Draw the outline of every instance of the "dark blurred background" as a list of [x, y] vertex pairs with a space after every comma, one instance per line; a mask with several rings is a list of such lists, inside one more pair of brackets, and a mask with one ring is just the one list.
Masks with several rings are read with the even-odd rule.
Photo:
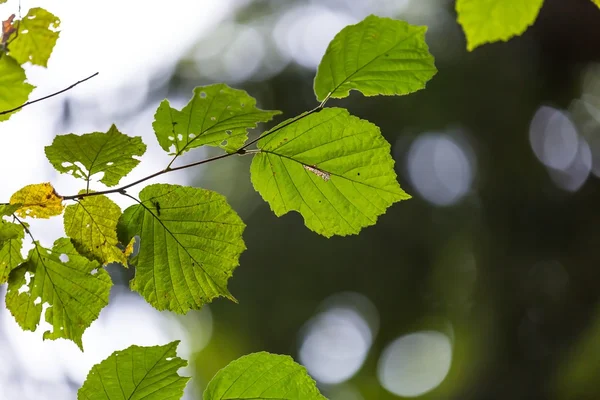
[[[286, 119], [318, 105], [312, 89], [315, 70], [328, 42], [339, 29], [372, 13], [428, 26], [427, 40], [439, 71], [424, 90], [407, 96], [367, 98], [355, 91], [348, 99], [332, 100], [327, 106], [347, 107], [352, 114], [376, 123], [392, 146], [399, 183], [414, 199], [393, 205], [374, 225], [355, 236], [326, 239], [306, 229], [299, 213], [276, 218], [252, 187], [249, 174], [250, 157], [237, 157], [204, 166], [187, 175], [190, 184], [223, 192], [248, 225], [244, 237], [248, 248], [229, 285], [239, 305], [221, 299], [210, 305], [212, 336], [191, 355], [193, 377], [190, 398], [196, 398], [216, 371], [240, 355], [263, 350], [290, 355], [305, 365], [330, 400], [383, 400], [415, 396], [421, 399], [599, 399], [600, 395], [600, 99], [600, 10], [589, 0], [546, 0], [535, 25], [520, 37], [467, 51], [462, 29], [456, 22], [453, 0], [260, 0], [233, 2], [218, 24], [190, 44], [170, 69], [159, 70], [136, 107], [129, 110], [108, 110], [105, 114], [118, 122], [132, 120], [150, 104], [149, 122], [158, 101], [167, 96], [177, 107], [187, 103], [195, 86], [223, 81], [256, 97], [261, 108], [282, 110]], [[97, 112], [94, 106], [68, 97], [61, 104], [57, 132], [73, 131], [77, 118]], [[190, 317], [182, 322], [191, 341], [201, 340], [197, 321]], [[153, 30], [155, 35], [166, 35], [178, 26], [177, 16]], [[128, 275], [113, 274], [118, 284], [126, 288]], [[145, 122], [146, 142], [153, 140], [149, 125]], [[212, 148], [197, 159], [220, 152]]]

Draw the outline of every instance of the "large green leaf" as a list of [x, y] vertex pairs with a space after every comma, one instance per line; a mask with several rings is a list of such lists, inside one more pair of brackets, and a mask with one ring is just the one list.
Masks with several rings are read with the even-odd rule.
[[142, 141], [141, 137], [131, 137], [121, 133], [113, 124], [107, 133], [97, 132], [81, 135], [70, 134], [56, 136], [52, 144], [45, 147], [46, 156], [56, 170], [62, 173], [69, 173], [76, 177], [89, 181], [94, 174], [103, 172], [104, 176], [99, 181], [108, 186], [116, 186], [140, 161], [133, 156], [142, 156], [146, 150], [146, 146]]
[[159, 143], [163, 149], [173, 155], [179, 155], [193, 148], [205, 145], [218, 146], [229, 152], [235, 152], [247, 141], [247, 130], [255, 127], [260, 122], [267, 122], [281, 111], [267, 111], [256, 108], [256, 100], [250, 96], [244, 91], [231, 88], [222, 83], [201, 87], [196, 87], [192, 98], [188, 104], [180, 111], [170, 107], [168, 100], [163, 100], [157, 110], [153, 126]]
[[462, 25], [467, 41], [467, 49], [471, 51], [482, 44], [500, 41], [506, 41], [514, 36], [522, 34], [528, 27], [534, 23], [544, 0], [456, 0], [457, 21]]
[[[22, 105], [26, 102], [34, 86], [25, 82], [26, 76], [22, 67], [10, 56], [5, 54], [0, 57], [0, 112], [9, 110]], [[8, 120], [16, 111], [14, 112], [0, 115], [0, 121]]]
[[179, 341], [175, 341], [163, 346], [143, 347], [134, 345], [124, 350], [115, 352], [106, 359], [92, 367], [83, 385], [78, 392], [78, 400], [173, 400], [182, 398], [186, 383], [190, 378], [178, 375], [178, 369], [187, 365], [187, 361], [177, 357], [176, 351]]
[[232, 362], [217, 373], [209, 383], [203, 395], [204, 400], [307, 400], [327, 400], [319, 392], [314, 381], [307, 373], [304, 367], [294, 362], [292, 358], [288, 356], [272, 354], [265, 352], [260, 352], [244, 356]]
[[23, 260], [21, 253], [22, 242], [24, 237], [24, 228], [19, 224], [12, 223], [0, 219], [0, 284], [6, 283], [10, 272], [24, 261]]
[[378, 127], [369, 122], [350, 115], [345, 109], [328, 108], [310, 115], [272, 134], [266, 133], [266, 137], [257, 143], [261, 152], [254, 156], [251, 167], [252, 182], [255, 188], [269, 204], [278, 217], [290, 211], [299, 211], [303, 217], [307, 227], [325, 236], [356, 234], [364, 227], [375, 224], [377, 217], [385, 212], [388, 207], [395, 202], [410, 198], [399, 186], [394, 169], [394, 161], [390, 155], [390, 145], [382, 136]]
[[64, 226], [67, 236], [73, 239], [75, 246], [81, 254], [88, 255], [104, 264], [115, 262], [126, 265], [127, 259], [122, 250], [117, 247], [118, 242], [116, 230], [121, 211], [118, 205], [102, 194], [83, 198], [73, 205], [66, 207], [64, 217]]
[[190, 309], [198, 309], [216, 297], [223, 296], [235, 301], [227, 288], [227, 282], [233, 271], [239, 264], [239, 256], [246, 249], [242, 236], [245, 225], [221, 194], [203, 189], [163, 184], [155, 184], [146, 187], [140, 193], [141, 204], [135, 205], [126, 209], [119, 222], [118, 232], [121, 243], [127, 243], [136, 235], [140, 237], [140, 251], [133, 261], [137, 271], [130, 287], [140, 293], [151, 305], [160, 310], [166, 309], [183, 314]]
[[26, 16], [18, 22], [18, 32], [14, 39], [10, 42], [9, 50], [9, 54], [18, 61], [19, 64], [23, 64], [28, 61], [36, 65], [40, 65], [46, 67], [49, 58], [59, 36], [57, 29], [60, 24], [60, 19], [51, 13], [42, 8], [30, 8]]
[[38, 242], [34, 242], [34, 248], [30, 250], [27, 260], [13, 271], [9, 277], [6, 305], [22, 329], [33, 331], [38, 327], [44, 303], [50, 305], [44, 314], [45, 321], [52, 325], [52, 330], [44, 332], [44, 339], [53, 339], [63, 338], [73, 340], [83, 351], [81, 339], [83, 332], [98, 316], [102, 308], [107, 305], [112, 282], [107, 272], [95, 261], [90, 261], [77, 253], [69, 239], [61, 238], [56, 240], [51, 250], [41, 246]]
[[342, 98], [349, 95], [350, 90], [355, 89], [367, 96], [380, 95], [405, 95], [424, 88], [426, 83], [437, 73], [433, 57], [429, 52], [425, 39], [426, 26], [412, 26], [405, 22], [371, 15], [356, 25], [347, 26], [338, 33], [329, 45], [317, 71], [314, 83], [314, 89], [318, 100], [322, 101], [329, 95], [334, 98]]

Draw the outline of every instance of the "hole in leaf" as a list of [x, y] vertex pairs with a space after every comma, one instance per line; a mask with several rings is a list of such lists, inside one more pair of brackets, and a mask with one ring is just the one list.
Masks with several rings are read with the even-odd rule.
[[187, 136], [191, 139], [193, 139], [197, 136], [196, 135], [192, 133]]
[[232, 133], [232, 131], [231, 130], [227, 130], [225, 131], [227, 135], [231, 135]]
[[179, 141], [182, 141], [183, 137], [182, 134], [178, 134], [177, 137]]
[[176, 139], [172, 136], [168, 136], [168, 138], [170, 141], [174, 141]]
[[28, 29], [25, 29], [20, 32], [22, 34], [27, 34], [29, 32]]
[[24, 293], [29, 291], [29, 286], [26, 285], [28, 284], [25, 284], [21, 286], [18, 290], [18, 292], [19, 294]]
[[[69, 167], [73, 165], [71, 162], [63, 162], [62, 161], [61, 166], [65, 168]], [[72, 172], [71, 170], [70, 172]]]
[[207, 96], [207, 95], [204, 91], [200, 93], [200, 97], [202, 98], [206, 98]]
[[227, 146], [227, 142], [228, 144], [227, 140], [223, 140], [220, 145], [223, 146]]
[[215, 121], [216, 119], [217, 118], [213, 116], [212, 118], [211, 116], [211, 121]]
[[63, 254], [60, 255], [59, 258], [61, 262], [65, 263], [69, 261], [69, 259], [68, 255], [63, 253]]
[[34, 305], [37, 305], [41, 303], [41, 297], [38, 296], [34, 301], [34, 303], [33, 301]]
[[115, 163], [111, 162], [108, 162], [107, 161], [106, 166], [111, 166]]
[[98, 269], [97, 268], [93, 269], [90, 273], [92, 275], [96, 275], [98, 273]]
[[167, 356], [166, 361], [170, 361], [173, 360], [173, 357], [168, 357]]

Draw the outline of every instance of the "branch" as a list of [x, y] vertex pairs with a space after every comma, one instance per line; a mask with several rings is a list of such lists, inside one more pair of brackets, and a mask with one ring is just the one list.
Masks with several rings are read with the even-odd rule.
[[65, 92], [86, 81], [98, 75], [100, 72], [96, 72], [88, 77], [77, 82], [73, 84], [66, 88], [51, 94], [35, 100], [29, 101], [17, 107], [4, 111], [0, 111], [0, 115], [3, 115], [11, 113], [27, 106], [38, 102], [55, 96]]
[[170, 167], [171, 163], [164, 169], [133, 182], [118, 188], [101, 191], [85, 193], [67, 196], [63, 196], [63, 200], [77, 200], [87, 197], [117, 193], [130, 197], [132, 197], [126, 193], [126, 189], [169, 172], [185, 169], [200, 165], [235, 155], [244, 155], [256, 151], [247, 151], [246, 148], [272, 134], [306, 117], [323, 109], [330, 96], [329, 94], [318, 106], [311, 110], [294, 118], [283, 124], [278, 126], [265, 134], [251, 141], [240, 148], [235, 152], [223, 154], [185, 165], [173, 168]]

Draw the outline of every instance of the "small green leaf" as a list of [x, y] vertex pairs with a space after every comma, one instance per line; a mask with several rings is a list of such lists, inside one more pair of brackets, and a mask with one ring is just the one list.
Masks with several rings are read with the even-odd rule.
[[56, 136], [52, 144], [44, 148], [47, 158], [57, 171], [64, 173], [70, 173], [74, 176], [89, 181], [94, 174], [103, 172], [104, 176], [99, 181], [108, 186], [116, 186], [140, 161], [133, 156], [142, 156], [146, 150], [146, 146], [142, 141], [141, 137], [131, 137], [121, 133], [113, 123], [107, 133], [97, 132], [81, 135], [70, 134]]
[[64, 217], [64, 226], [67, 236], [73, 239], [75, 246], [80, 254], [88, 256], [99, 261], [104, 265], [113, 262], [127, 265], [127, 257], [117, 246], [118, 242], [116, 230], [121, 211], [118, 205], [102, 194], [83, 198], [73, 205], [66, 207]]
[[0, 217], [6, 216], [10, 216], [20, 208], [22, 207], [22, 204], [0, 204]]
[[239, 256], [246, 249], [242, 236], [245, 225], [221, 194], [203, 189], [163, 184], [156, 184], [145, 187], [140, 193], [141, 205], [134, 205], [124, 211], [118, 226], [119, 240], [126, 244], [136, 235], [140, 237], [140, 251], [133, 262], [136, 266], [136, 274], [131, 283], [132, 289], [137, 291], [152, 305], [159, 310], [167, 309], [179, 313], [185, 313], [190, 309], [197, 309], [220, 295], [235, 301], [227, 288], [227, 282], [233, 271], [239, 264]]
[[187, 361], [177, 357], [176, 351], [179, 341], [175, 341], [163, 346], [143, 347], [134, 345], [124, 350], [114, 352], [106, 359], [92, 367], [83, 385], [78, 392], [78, 400], [173, 400], [182, 398], [185, 386], [190, 378], [178, 375], [178, 369], [187, 365]]
[[14, 39], [10, 42], [9, 50], [9, 54], [18, 61], [19, 64], [23, 64], [29, 61], [33, 64], [47, 67], [48, 60], [59, 36], [57, 29], [60, 24], [60, 19], [51, 13], [42, 8], [31, 8], [27, 14], [22, 20], [18, 21], [18, 32]]
[[218, 146], [229, 152], [234, 152], [244, 145], [247, 138], [247, 130], [255, 127], [260, 122], [267, 122], [281, 111], [267, 111], [256, 108], [256, 100], [250, 96], [244, 91], [231, 88], [224, 84], [215, 84], [208, 86], [194, 88], [194, 96], [187, 105], [180, 111], [170, 107], [168, 100], [163, 100], [157, 110], [153, 126], [159, 143], [163, 149], [173, 155], [180, 155], [189, 150], [203, 145]]
[[13, 271], [9, 277], [6, 298], [6, 306], [22, 329], [33, 331], [38, 327], [44, 303], [50, 305], [44, 314], [45, 321], [52, 325], [52, 330], [44, 332], [43, 338], [52, 340], [60, 338], [71, 339], [83, 351], [81, 338], [84, 331], [98, 316], [102, 308], [107, 305], [112, 282], [107, 272], [95, 261], [90, 261], [77, 253], [69, 239], [61, 238], [55, 241], [53, 249], [45, 249], [38, 242], [34, 242], [34, 248], [30, 250], [27, 260]]
[[234, 361], [218, 372], [209, 383], [203, 395], [203, 400], [274, 400], [327, 400], [319, 392], [314, 381], [308, 374], [305, 368], [298, 364], [289, 356], [272, 354], [265, 352], [260, 352], [244, 356]]
[[[29, 95], [34, 88], [34, 86], [28, 83], [25, 83], [26, 77], [24, 70], [13, 58], [5, 54], [0, 57], [0, 112], [9, 110], [22, 105], [27, 102]], [[0, 121], [8, 120], [18, 110], [12, 113], [4, 114], [0, 115]]]
[[534, 23], [543, 4], [543, 0], [456, 0], [457, 21], [462, 25], [467, 41], [467, 48], [470, 52], [482, 44], [500, 41], [506, 41], [513, 37], [524, 33], [527, 28]]
[[345, 109], [325, 108], [279, 130], [273, 134], [266, 133], [258, 143], [261, 152], [254, 156], [251, 167], [251, 176], [254, 187], [269, 204], [278, 217], [290, 211], [297, 211], [303, 216], [307, 228], [325, 236], [357, 234], [363, 227], [375, 224], [378, 216], [385, 213], [386, 209], [395, 202], [411, 198], [399, 187], [394, 170], [394, 161], [390, 155], [390, 145], [382, 136], [378, 127], [369, 122], [350, 115]]
[[357, 90], [368, 96], [381, 95], [405, 95], [424, 88], [426, 83], [437, 73], [433, 57], [429, 52], [425, 39], [426, 26], [412, 26], [405, 22], [371, 15], [356, 25], [347, 26], [338, 33], [329, 45], [317, 71], [314, 83], [314, 89], [318, 100], [323, 101], [328, 95], [333, 98], [343, 98], [349, 95], [350, 90]]
[[22, 225], [0, 220], [0, 284], [6, 283], [10, 272], [23, 262], [23, 259], [21, 253], [22, 242], [24, 237], [24, 230]]

